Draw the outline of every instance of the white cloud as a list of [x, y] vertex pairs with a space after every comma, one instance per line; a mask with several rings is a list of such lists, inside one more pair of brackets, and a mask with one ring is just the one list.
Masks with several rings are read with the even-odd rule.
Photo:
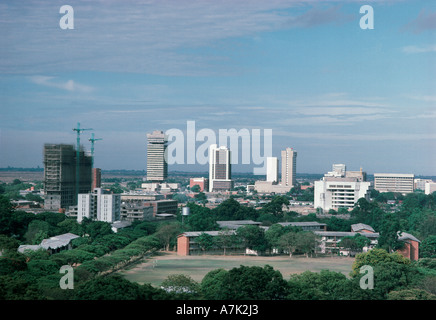
[[426, 46], [418, 46], [410, 45], [412, 46], [407, 46], [402, 48], [402, 50], [404, 53], [411, 54], [423, 53], [436, 52], [436, 45]]
[[[168, 75], [203, 75], [236, 73], [235, 66], [227, 66], [222, 61], [228, 62], [223, 52], [205, 56], [200, 50], [219, 47], [222, 40], [243, 37], [257, 37], [259, 33], [298, 27], [306, 27], [344, 21], [344, 16], [338, 6], [318, 8], [318, 1], [310, 0], [300, 1], [294, 0], [206, 1], [83, 1], [77, 0], [72, 4], [75, 14], [75, 30], [60, 30], [59, 25], [59, 10], [54, 10], [63, 1], [36, 2], [28, 1], [25, 6], [32, 10], [24, 10], [20, 2], [8, 4], [4, 10], [0, 10], [0, 48], [7, 48], [0, 51], [0, 72], [11, 73], [42, 73], [77, 70], [142, 73]], [[298, 6], [298, 11], [287, 10]]]
[[57, 78], [49, 76], [42, 76], [38, 75], [40, 76], [32, 76], [30, 77], [30, 81], [36, 84], [44, 86], [56, 88], [69, 91], [72, 92], [78, 92], [87, 93], [93, 91], [93, 87], [80, 84], [71, 79], [65, 82], [60, 82]]

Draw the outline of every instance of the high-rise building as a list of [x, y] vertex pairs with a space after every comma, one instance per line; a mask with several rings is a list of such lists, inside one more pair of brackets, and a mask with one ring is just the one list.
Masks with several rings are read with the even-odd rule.
[[147, 181], [163, 181], [167, 179], [168, 173], [168, 165], [165, 156], [167, 143], [168, 139], [167, 138], [163, 131], [154, 130], [153, 133], [147, 135], [148, 142], [147, 147]]
[[100, 188], [101, 186], [101, 169], [99, 168], [92, 168], [92, 190], [94, 190], [96, 188]]
[[212, 144], [209, 148], [209, 192], [215, 191], [219, 191], [230, 190], [233, 188], [233, 182], [231, 179], [231, 174], [230, 151], [227, 147], [223, 146], [218, 148], [216, 144]]
[[278, 158], [276, 157], [267, 157], [267, 164], [266, 181], [271, 182], [278, 182]]
[[284, 150], [281, 151], [281, 158], [282, 162], [281, 167], [281, 184], [284, 186], [291, 186], [289, 187], [295, 186], [296, 182], [296, 164], [297, 152], [292, 149], [294, 148], [289, 148], [289, 147]]
[[80, 160], [79, 165], [80, 172], [79, 183], [79, 189], [76, 193], [76, 160], [77, 154], [73, 145], [61, 144], [44, 144], [44, 191], [45, 197], [44, 204], [44, 208], [48, 210], [55, 210], [66, 209], [70, 206], [77, 204], [77, 199], [76, 194], [90, 191], [92, 178], [91, 169], [91, 157], [87, 156], [82, 149], [79, 153]]

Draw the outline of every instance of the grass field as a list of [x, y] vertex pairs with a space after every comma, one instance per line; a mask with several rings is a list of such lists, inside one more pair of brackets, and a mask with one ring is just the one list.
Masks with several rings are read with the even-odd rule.
[[141, 263], [135, 265], [119, 272], [123, 276], [130, 281], [142, 284], [149, 283], [155, 286], [159, 286], [170, 274], [183, 274], [190, 277], [196, 281], [200, 282], [209, 271], [220, 268], [228, 270], [241, 265], [248, 266], [263, 266], [267, 264], [281, 272], [286, 281], [291, 274], [303, 272], [307, 270], [318, 272], [325, 269], [342, 273], [348, 277], [354, 258], [340, 257], [325, 257], [309, 258], [298, 256], [291, 257], [287, 256], [260, 257], [256, 256], [230, 256], [214, 255], [192, 256], [178, 256], [174, 253], [169, 253], [165, 252], [154, 256]]

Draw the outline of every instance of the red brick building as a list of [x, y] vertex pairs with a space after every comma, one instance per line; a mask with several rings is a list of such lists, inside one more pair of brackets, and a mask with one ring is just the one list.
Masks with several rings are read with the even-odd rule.
[[399, 253], [413, 261], [415, 261], [419, 259], [419, 246], [420, 240], [417, 239], [417, 238], [410, 234], [404, 232], [400, 232], [398, 240], [404, 242], [404, 247], [400, 250], [398, 250]]
[[200, 178], [191, 178], [190, 181], [190, 188], [192, 189], [193, 186], [198, 185], [200, 188], [200, 192], [208, 191], [209, 187], [209, 179], [202, 177]]

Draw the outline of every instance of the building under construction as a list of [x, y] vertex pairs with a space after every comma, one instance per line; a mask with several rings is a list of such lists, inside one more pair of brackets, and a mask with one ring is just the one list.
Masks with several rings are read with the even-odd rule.
[[[59, 211], [77, 204], [77, 193], [87, 193], [91, 191], [92, 183], [92, 158], [86, 155], [83, 149], [78, 153], [73, 145], [61, 144], [44, 144], [44, 189], [45, 197], [44, 208], [48, 210], [54, 210]], [[77, 185], [76, 172], [78, 166], [79, 172], [79, 181]], [[77, 163], [77, 153], [79, 156], [79, 163]]]

